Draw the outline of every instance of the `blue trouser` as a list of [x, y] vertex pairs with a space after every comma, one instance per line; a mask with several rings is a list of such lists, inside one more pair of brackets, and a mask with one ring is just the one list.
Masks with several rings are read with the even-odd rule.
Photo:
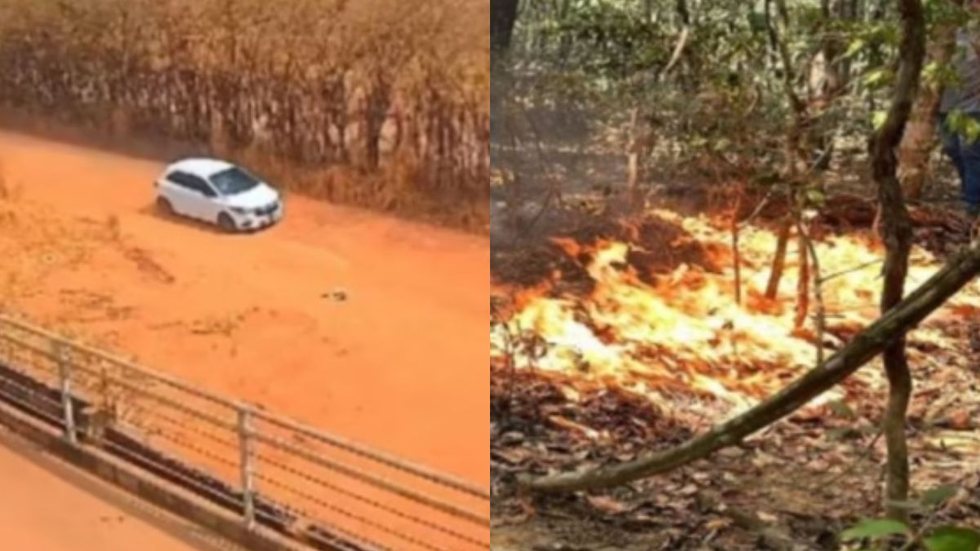
[[[940, 122], [940, 132], [943, 150], [951, 160], [960, 178], [962, 189], [962, 197], [968, 208], [972, 210], [980, 209], [980, 140], [970, 141], [966, 138], [951, 130], [946, 123], [946, 118], [944, 115]], [[980, 113], [967, 114], [980, 122]]]

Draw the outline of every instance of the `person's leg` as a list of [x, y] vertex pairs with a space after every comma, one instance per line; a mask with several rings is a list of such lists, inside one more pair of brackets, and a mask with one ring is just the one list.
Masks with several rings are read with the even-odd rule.
[[961, 151], [961, 141], [959, 136], [949, 128], [945, 116], [939, 119], [939, 134], [943, 151], [950, 159], [960, 179], [961, 185], [965, 183], [966, 176], [963, 158]]
[[[980, 140], [971, 141], [960, 137], [960, 153], [964, 171], [962, 192], [965, 205], [969, 214], [976, 216], [980, 211]], [[972, 116], [980, 122], [980, 113]]]

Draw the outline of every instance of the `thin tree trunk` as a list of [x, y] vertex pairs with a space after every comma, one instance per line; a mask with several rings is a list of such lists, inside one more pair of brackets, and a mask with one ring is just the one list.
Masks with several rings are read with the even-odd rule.
[[[891, 104], [884, 124], [871, 143], [872, 170], [877, 189], [881, 212], [881, 231], [886, 250], [881, 308], [882, 314], [886, 315], [900, 304], [903, 296], [912, 239], [911, 223], [897, 174], [897, 153], [919, 83], [925, 56], [925, 22], [921, 0], [901, 0], [899, 6], [902, 23], [902, 38], [899, 48], [899, 70]], [[908, 510], [895, 503], [908, 501], [909, 471], [905, 425], [912, 384], [905, 348], [905, 337], [902, 333], [889, 342], [883, 352], [885, 367], [889, 383], [889, 396], [883, 427], [888, 451], [886, 489], [886, 509], [889, 516], [897, 520], [907, 521]]]
[[[808, 172], [809, 138], [807, 130], [810, 122], [810, 116], [807, 106], [795, 89], [796, 73], [791, 54], [784, 35], [790, 23], [790, 18], [786, 0], [774, 0], [777, 18], [769, 18], [768, 35], [779, 56], [779, 60], [783, 67], [783, 91], [792, 111], [792, 122], [786, 132], [786, 158], [789, 187], [788, 195], [790, 204], [796, 209], [797, 199], [802, 187], [801, 179]], [[772, 299], [776, 297], [785, 262], [786, 249], [795, 213], [790, 213], [785, 221], [780, 233], [766, 294], [767, 298]], [[782, 25], [783, 34], [781, 34], [777, 21]], [[798, 308], [806, 306], [798, 303]]]
[[[772, 19], [768, 30], [771, 42], [776, 46], [780, 61], [783, 67], [783, 90], [793, 114], [792, 124], [787, 132], [787, 160], [794, 187], [796, 184], [795, 179], [807, 170], [806, 131], [809, 121], [809, 116], [806, 103], [801, 99], [795, 88], [797, 73], [792, 61], [792, 56], [784, 37], [781, 33]], [[785, 0], [775, 0], [778, 18], [782, 23], [784, 32], [789, 25], [789, 14]]]
[[744, 192], [743, 186], [739, 186], [736, 191], [737, 196], [733, 208], [731, 219], [732, 250], [734, 259], [735, 295], [736, 299], [736, 304], [742, 305], [742, 290], [741, 259], [739, 239], [740, 235], [739, 221], [738, 219], [742, 204]]
[[[936, 125], [942, 92], [942, 83], [930, 83], [930, 85], [921, 87], [908, 122], [899, 150], [899, 176], [906, 199], [918, 200], [930, 175], [929, 166], [930, 156], [937, 142]], [[927, 50], [927, 59], [941, 65], [948, 63], [955, 52], [955, 26], [950, 22], [942, 22], [932, 31], [932, 39]], [[962, 0], [948, 0], [958, 5], [962, 5]]]
[[627, 150], [627, 187], [631, 208], [635, 208], [639, 197], [639, 189], [640, 183], [643, 178], [643, 165], [645, 161], [640, 143], [639, 117], [640, 119], [639, 108], [634, 108], [631, 116], [630, 131], [630, 138]]
[[815, 322], [817, 332], [815, 349], [816, 355], [816, 365], [824, 364], [824, 339], [826, 332], [826, 310], [823, 295], [822, 285], [824, 280], [821, 270], [819, 257], [805, 220], [801, 220], [797, 225], [797, 229], [809, 254], [812, 267], [812, 276], [814, 287], [814, 298], [816, 303]]
[[832, 4], [830, 0], [822, 0], [821, 7], [823, 19], [820, 30], [822, 36], [820, 49], [811, 59], [808, 79], [809, 89], [808, 110], [811, 114], [811, 122], [808, 129], [811, 135], [811, 145], [816, 148], [817, 161], [816, 170], [827, 170], [832, 162], [834, 146], [834, 136], [821, 127], [817, 123], [838, 95], [843, 85], [839, 55], [842, 49], [841, 41], [832, 30], [834, 20], [840, 17], [841, 9], [839, 0]]
[[641, 200], [643, 194], [641, 188], [647, 184], [648, 174], [648, 162], [653, 150], [654, 142], [654, 135], [651, 121], [649, 115], [645, 115], [640, 107], [633, 109], [630, 128], [630, 137], [627, 154], [628, 190], [630, 208], [635, 209], [644, 207]]
[[[810, 260], [807, 248], [806, 236], [799, 232], [798, 239], [799, 273], [797, 291], [797, 302], [794, 323], [795, 328], [799, 329], [804, 326], [809, 309]], [[798, 222], [798, 227], [802, 227], [802, 222]]]
[[768, 299], [773, 300], [777, 298], [779, 285], [784, 269], [788, 246], [792, 225], [792, 220], [787, 216], [780, 228], [777, 240], [777, 248], [775, 253], [765, 296]]

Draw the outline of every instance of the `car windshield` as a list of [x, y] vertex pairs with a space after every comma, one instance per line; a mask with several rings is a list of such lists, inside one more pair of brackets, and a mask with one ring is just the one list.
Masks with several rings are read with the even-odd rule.
[[261, 184], [256, 178], [244, 170], [237, 167], [233, 167], [217, 173], [209, 178], [222, 195], [235, 195], [249, 190]]

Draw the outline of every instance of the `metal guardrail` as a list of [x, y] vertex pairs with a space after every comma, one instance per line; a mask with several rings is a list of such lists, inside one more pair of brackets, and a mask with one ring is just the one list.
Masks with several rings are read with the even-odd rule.
[[248, 529], [277, 531], [293, 540], [317, 549], [463, 551], [489, 548], [489, 490], [245, 404], [204, 391], [180, 381], [10, 317], [0, 316], [0, 398], [63, 431], [68, 442], [77, 445], [94, 445], [239, 515]]

